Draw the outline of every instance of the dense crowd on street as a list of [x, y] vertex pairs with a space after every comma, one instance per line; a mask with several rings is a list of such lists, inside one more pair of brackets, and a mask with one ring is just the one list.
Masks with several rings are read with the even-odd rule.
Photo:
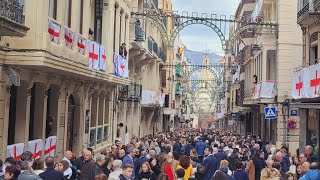
[[22, 154], [19, 160], [9, 157], [3, 162], [0, 160], [1, 171], [0, 179], [11, 180], [36, 180], [40, 179], [47, 180], [107, 180], [140, 180], [144, 179], [155, 180], [231, 180], [307, 180], [320, 179], [320, 173], [316, 155], [317, 151], [310, 146], [307, 146], [297, 154], [289, 155], [287, 147], [277, 147], [271, 142], [267, 142], [263, 143], [259, 136], [253, 136], [249, 135], [245, 136], [231, 132], [222, 130], [213, 130], [187, 129], [166, 133], [159, 133], [155, 135], [149, 135], [140, 139], [133, 137], [129, 144], [123, 144], [120, 140], [116, 140], [110, 149], [105, 149], [100, 153], [95, 155], [92, 149], [82, 149], [80, 157], [76, 157], [71, 151], [66, 151], [62, 159], [58, 160], [53, 157], [39, 158], [34, 160], [31, 152], [27, 151]]

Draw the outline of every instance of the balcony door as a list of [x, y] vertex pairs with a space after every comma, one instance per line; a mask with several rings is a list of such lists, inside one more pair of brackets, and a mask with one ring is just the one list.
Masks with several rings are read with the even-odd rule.
[[75, 104], [74, 99], [72, 95], [70, 95], [68, 102], [68, 114], [67, 131], [67, 150], [68, 150], [72, 151], [73, 147], [73, 142], [74, 126], [74, 120]]

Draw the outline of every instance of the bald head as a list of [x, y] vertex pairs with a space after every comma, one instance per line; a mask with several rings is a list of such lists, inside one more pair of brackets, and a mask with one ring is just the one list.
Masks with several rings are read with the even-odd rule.
[[303, 172], [307, 172], [306, 171], [310, 170], [310, 163], [308, 162], [304, 162], [302, 165]]
[[83, 156], [85, 161], [87, 161], [91, 159], [92, 159], [92, 152], [86, 149], [84, 150], [83, 151]]
[[72, 160], [71, 159], [73, 155], [74, 154], [70, 151], [66, 151], [64, 155], [68, 160]]
[[311, 169], [317, 170], [318, 168], [318, 163], [316, 162], [312, 162], [310, 166], [310, 170]]

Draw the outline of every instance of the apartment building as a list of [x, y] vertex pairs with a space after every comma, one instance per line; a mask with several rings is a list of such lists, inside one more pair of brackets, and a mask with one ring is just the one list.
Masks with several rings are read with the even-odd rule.
[[128, 62], [126, 57], [120, 49], [122, 43], [129, 44], [129, 30], [131, 3], [126, 0], [111, 0], [107, 2], [100, 0], [91, 1], [83, 0], [74, 1], [68, 0], [30, 0], [26, 1], [10, 0], [1, 1], [1, 12], [11, 13], [15, 16], [0, 16], [1, 21], [0, 30], [0, 70], [0, 104], [1, 144], [0, 149], [2, 160], [7, 156], [14, 156], [18, 159], [23, 150], [28, 150], [38, 155], [53, 155], [61, 158], [65, 150], [70, 150], [77, 154], [84, 148], [92, 147], [97, 153], [109, 145], [117, 138], [117, 114], [121, 110], [116, 98], [117, 92], [117, 85], [129, 85], [127, 66]]
[[[229, 63], [239, 66], [238, 70], [231, 71], [231, 74], [227, 75], [229, 84], [227, 96], [225, 98], [229, 115], [230, 125], [236, 125], [235, 129], [239, 131], [245, 129], [240, 133], [249, 133], [255, 135], [259, 135], [263, 141], [272, 141], [279, 146], [284, 145], [289, 147], [290, 152], [294, 152], [297, 148], [299, 143], [298, 134], [298, 129], [288, 130], [287, 125], [289, 119], [287, 115], [290, 110], [287, 103], [291, 93], [291, 80], [292, 70], [302, 62], [296, 60], [303, 56], [298, 50], [302, 49], [302, 39], [296, 36], [302, 32], [297, 26], [294, 14], [298, 11], [295, 9], [297, 5], [296, 1], [285, 1], [281, 2], [273, 0], [252, 1], [241, 1], [236, 15], [239, 19], [244, 18], [256, 22], [263, 22], [276, 23], [278, 27], [257, 25], [253, 27], [244, 28], [241, 32], [235, 33], [239, 27], [233, 27], [230, 36], [233, 46], [232, 51], [227, 56]], [[277, 119], [265, 119], [265, 107], [277, 107]], [[240, 9], [246, 6], [249, 7], [246, 11]], [[247, 12], [242, 14], [238, 12]]]
[[293, 99], [290, 105], [297, 114], [290, 114], [290, 119], [294, 120], [297, 127], [298, 127], [299, 138], [297, 138], [299, 141], [300, 152], [306, 145], [319, 146], [319, 108], [320, 110], [319, 101], [319, 90], [318, 71], [320, 70], [318, 58], [319, 59], [318, 55], [320, 51], [319, 40], [319, 15], [320, 1], [316, 0], [298, 0], [297, 15], [297, 22], [302, 30], [301, 34], [303, 47], [301, 50], [302, 55], [303, 56], [295, 59], [303, 64], [295, 64], [295, 68], [293, 74], [290, 78], [292, 81], [292, 95]]

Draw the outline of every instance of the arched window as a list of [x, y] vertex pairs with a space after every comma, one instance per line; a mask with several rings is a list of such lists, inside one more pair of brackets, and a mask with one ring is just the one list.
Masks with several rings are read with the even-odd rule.
[[314, 64], [318, 63], [318, 32], [313, 33], [310, 37], [310, 46], [309, 50], [310, 48], [309, 57], [309, 62], [310, 64]]

